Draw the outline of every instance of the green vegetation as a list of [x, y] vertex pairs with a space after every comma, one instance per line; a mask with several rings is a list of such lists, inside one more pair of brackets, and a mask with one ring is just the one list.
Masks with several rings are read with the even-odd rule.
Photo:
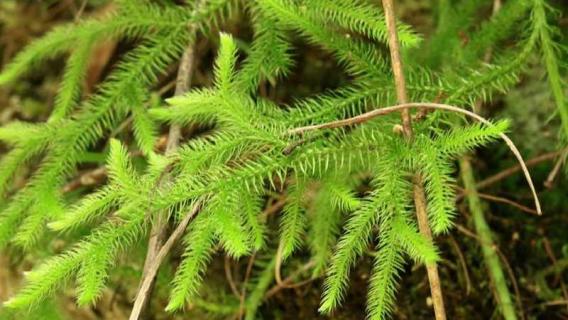
[[[8, 254], [36, 256], [22, 288], [4, 304], [4, 314], [43, 312], [56, 320], [53, 304], [70, 287], [79, 306], [93, 305], [102, 299], [106, 287], [128, 266], [137, 265], [136, 282], [146, 276], [142, 252], [160, 221], [167, 221], [163, 231], [168, 235], [189, 220], [175, 251], [170, 247], [154, 290], [150, 289], [148, 299], [167, 294], [167, 313], [182, 313], [189, 305], [213, 316], [240, 315], [255, 320], [273, 281], [285, 288], [281, 272], [302, 264], [309, 266], [300, 273], [323, 279], [319, 312], [327, 316], [343, 306], [357, 261], [372, 256], [365, 311], [369, 319], [389, 319], [397, 307], [397, 291], [408, 261], [431, 266], [447, 254], [418, 228], [415, 204], [416, 175], [423, 181], [429, 226], [435, 238], [452, 235], [458, 214], [456, 160], [481, 147], [499, 144], [504, 133], [511, 130], [509, 119], [478, 123], [455, 112], [419, 107], [411, 109], [413, 138], [403, 137], [399, 112], [316, 130], [312, 126], [339, 121], [396, 104], [396, 84], [389, 53], [389, 30], [382, 7], [375, 2], [360, 0], [203, 0], [181, 5], [173, 1], [119, 0], [107, 14], [57, 26], [19, 52], [0, 72], [0, 87], [9, 88], [43, 70], [50, 61], [66, 61], [48, 118], [35, 121], [11, 121], [0, 128], [0, 141], [4, 146], [0, 160], [0, 245]], [[568, 109], [565, 80], [567, 50], [561, 42], [562, 31], [551, 20], [558, 14], [545, 0], [510, 0], [490, 18], [491, 1], [438, 1], [432, 32], [422, 35], [409, 23], [398, 22], [396, 30], [401, 48], [409, 102], [435, 102], [467, 109], [513, 90], [529, 67], [537, 60], [545, 69], [559, 119], [558, 142], [568, 137]], [[333, 87], [295, 94], [299, 85], [314, 86], [297, 75], [298, 64], [306, 58], [306, 47], [336, 61], [331, 67], [337, 79]], [[219, 255], [230, 261], [248, 261], [239, 299], [226, 296], [227, 285], [208, 278]], [[110, 41], [122, 44], [117, 61], [92, 93], [84, 88], [96, 49]], [[181, 59], [191, 53], [190, 61], [207, 79], [186, 92], [159, 90]], [[66, 187], [86, 171], [103, 169], [103, 177], [92, 186]], [[164, 139], [176, 144], [172, 135], [161, 135], [168, 127], [181, 128], [182, 138], [174, 152], [164, 152]], [[212, 66], [195, 52], [206, 42], [216, 44]], [[466, 190], [477, 188], [469, 162], [460, 166]], [[500, 269], [497, 255], [484, 245], [480, 258], [494, 259], [490, 267]], [[482, 212], [481, 203], [470, 201], [474, 221]], [[496, 309], [509, 319], [514, 318], [515, 306]], [[50, 249], [56, 240], [66, 243], [63, 251]], [[500, 277], [497, 290], [507, 290], [506, 279]], [[91, 155], [107, 159], [100, 169]], [[278, 88], [285, 88], [287, 96], [278, 96]], [[282, 208], [268, 212], [280, 200]], [[493, 305], [515, 302], [494, 300]], [[494, 56], [487, 62], [488, 49]]]

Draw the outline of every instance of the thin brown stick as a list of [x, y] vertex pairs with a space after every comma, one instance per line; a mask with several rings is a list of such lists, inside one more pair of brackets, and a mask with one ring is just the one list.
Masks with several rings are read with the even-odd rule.
[[544, 183], [544, 186], [550, 189], [551, 188], [553, 187], [553, 184], [556, 177], [560, 171], [560, 170], [562, 166], [566, 161], [566, 159], [568, 155], [568, 149], [566, 149], [560, 156], [557, 161], [553, 169], [548, 176]]
[[483, 199], [491, 201], [496, 202], [504, 203], [514, 207], [520, 210], [531, 214], [538, 215], [538, 212], [535, 210], [525, 206], [510, 199], [505, 198], [492, 195], [485, 193], [478, 193], [479, 197]]
[[527, 207], [512, 200], [505, 198], [483, 193], [478, 193], [479, 197], [490, 201], [508, 204], [524, 212], [530, 213], [531, 214], [538, 215], [538, 212], [535, 210]]
[[275, 266], [274, 272], [275, 280], [278, 286], [279, 285], [283, 285], [283, 282], [281, 274], [282, 258], [282, 256], [283, 246], [281, 241], [278, 247]]
[[[363, 123], [376, 117], [399, 111], [404, 109], [415, 108], [429, 108], [450, 111], [466, 115], [488, 126], [494, 125], [486, 119], [470, 111], [453, 106], [444, 104], [410, 102], [374, 110], [351, 118], [331, 122], [322, 124], [296, 128], [288, 131], [289, 134], [300, 134], [308, 131], [332, 128], [336, 128], [356, 124]], [[532, 179], [520, 152], [510, 138], [501, 132], [500, 136], [505, 142], [518, 161], [533, 195], [536, 209], [539, 215], [542, 214], [541, 207]]]
[[[517, 164], [481, 181], [476, 184], [478, 190], [486, 188], [513, 175], [522, 170], [522, 167], [518, 164]], [[556, 151], [552, 152], [546, 153], [530, 159], [525, 162], [527, 167], [531, 167], [544, 162], [554, 159], [560, 155], [564, 151]]]
[[[382, 2], [384, 10], [388, 33], [389, 50], [390, 52], [392, 69], [394, 77], [398, 103], [405, 103], [408, 101], [406, 89], [406, 85], [400, 53], [399, 42], [397, 33], [393, 1], [391, 0], [383, 0]], [[409, 139], [412, 135], [412, 129], [410, 113], [408, 109], [403, 109], [401, 112], [401, 116], [404, 135]]]
[[[297, 287], [298, 285], [292, 284], [294, 279], [298, 276], [302, 274], [311, 268], [315, 265], [315, 261], [310, 261], [299, 269], [294, 272], [288, 277], [281, 281], [281, 283], [276, 285], [266, 292], [264, 299], [265, 300], [269, 299], [282, 289]], [[303, 281], [302, 283], [307, 283]]]
[[[165, 215], [159, 214], [152, 226], [145, 263], [142, 276], [142, 284], [138, 291], [132, 312], [129, 319], [132, 320], [138, 320], [146, 310], [153, 290], [156, 273], [162, 261], [156, 265], [155, 261], [164, 243], [166, 237], [168, 226]], [[185, 50], [181, 59], [178, 71], [176, 83], [175, 95], [180, 95], [188, 91], [191, 86], [191, 79], [193, 75], [194, 58], [195, 52], [194, 45], [194, 41], [190, 41], [190, 43]], [[166, 149], [166, 154], [170, 154], [175, 151], [178, 147], [181, 135], [181, 126], [174, 124], [170, 127]], [[195, 34], [196, 26], [193, 24], [189, 26], [192, 36]], [[141, 286], [147, 284], [146, 288]]]
[[231, 266], [231, 261], [229, 256], [225, 256], [224, 262], [224, 266], [225, 276], [230, 287], [231, 291], [236, 298], [240, 299], [240, 294], [234, 281], [233, 274]]
[[279, 198], [276, 202], [264, 209], [263, 213], [261, 214], [265, 217], [267, 217], [279, 211], [283, 208], [287, 201], [288, 200], [284, 197]]
[[462, 251], [454, 237], [450, 235], [449, 237], [450, 243], [457, 253], [458, 258], [463, 271], [466, 284], [466, 296], [470, 296], [469, 295], [471, 291], [471, 282], [468, 270], [466, 261]]
[[[392, 68], [394, 76], [398, 102], [403, 104], [408, 102], [405, 80], [400, 52], [396, 26], [394, 6], [392, 0], [382, 0], [388, 33], [389, 46]], [[428, 220], [426, 198], [421, 175], [416, 173], [413, 180], [413, 192], [417, 218], [420, 232], [427, 239], [432, 240], [432, 235]], [[426, 264], [426, 265], [436, 320], [445, 320], [446, 316], [440, 279], [436, 262]], [[403, 132], [407, 139], [412, 139], [412, 129], [410, 112], [408, 108], [402, 108], [401, 112]]]
[[[546, 236], [544, 236], [543, 239], [543, 244], [546, 252], [554, 267], [556, 267], [558, 261], [550, 243], [550, 242]], [[566, 285], [564, 282], [560, 272], [559, 271], [556, 275], [556, 280], [560, 283], [560, 287], [563, 295], [566, 300], [568, 300], [568, 290]], [[567, 304], [566, 309], [568, 312], [568, 306]]]
[[170, 252], [174, 245], [182, 236], [191, 220], [198, 212], [201, 205], [201, 200], [194, 204], [192, 209], [180, 222], [176, 228], [148, 265], [145, 276], [142, 281], [129, 319], [134, 320], [140, 319], [144, 306], [148, 303], [157, 273], [166, 256]]
[[[531, 214], [538, 215], [538, 213], [533, 209], [527, 207], [512, 200], [506, 198], [478, 192], [479, 193], [477, 193], [479, 197], [490, 201], [507, 204], [519, 209], [520, 210]], [[457, 190], [462, 191], [460, 192], [464, 195], [468, 195], [468, 190], [458, 187], [457, 186]]]
[[251, 257], [249, 259], [244, 279], [242, 284], [240, 298], [239, 314], [238, 315], [239, 320], [243, 317], [245, 309], [246, 292], [246, 288], [251, 275], [254, 264], [254, 263], [256, 256], [256, 250]]
[[[415, 177], [414, 186], [414, 199], [417, 215], [418, 224], [420, 232], [426, 239], [433, 241], [432, 235], [428, 220], [426, 199], [421, 176], [417, 174]], [[432, 299], [436, 320], [445, 320], [446, 316], [440, 279], [438, 271], [437, 265], [435, 262], [426, 264], [426, 268], [429, 281]]]

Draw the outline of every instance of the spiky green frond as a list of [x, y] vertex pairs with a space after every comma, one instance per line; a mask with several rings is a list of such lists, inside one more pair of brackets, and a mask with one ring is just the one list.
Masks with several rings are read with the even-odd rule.
[[498, 42], [508, 38], [515, 31], [517, 26], [526, 13], [529, 8], [529, 1], [524, 0], [506, 1], [497, 13], [496, 11], [491, 18], [480, 25], [479, 29], [472, 33], [466, 45], [461, 50], [465, 64], [470, 64], [477, 60], [483, 59], [488, 49], [494, 46]]
[[330, 179], [324, 180], [319, 190], [310, 207], [309, 214], [309, 218], [311, 230], [309, 240], [313, 260], [315, 264], [313, 271], [314, 275], [318, 275], [324, 271], [332, 252], [340, 228], [341, 208], [348, 208], [353, 209], [359, 205], [359, 201], [351, 196], [340, 180]]
[[541, 0], [532, 0], [533, 7], [531, 19], [533, 26], [538, 34], [540, 47], [543, 56], [544, 64], [546, 68], [550, 87], [561, 119], [564, 136], [568, 137], [568, 104], [565, 92], [566, 86], [562, 79], [560, 72], [560, 59], [564, 56], [568, 56], [568, 49], [555, 42], [553, 38], [559, 35], [560, 31], [547, 23], [547, 16], [551, 11], [554, 15], [556, 13], [547, 3]]
[[434, 234], [444, 233], [451, 229], [452, 225], [452, 221], [456, 214], [455, 203], [455, 186], [456, 182], [452, 175], [452, 163], [437, 151], [429, 146], [425, 146], [422, 151], [419, 164], [421, 173], [424, 179], [426, 192], [428, 203], [428, 218]]
[[0, 194], [4, 194], [7, 189], [9, 189], [11, 182], [17, 170], [21, 168], [23, 164], [29, 163], [30, 160], [44, 151], [47, 146], [40, 141], [39, 143], [35, 140], [29, 140], [22, 143], [14, 148], [7, 154], [2, 157], [0, 161]]
[[77, 301], [79, 305], [83, 306], [94, 302], [99, 296], [104, 288], [108, 272], [109, 264], [113, 259], [112, 252], [101, 244], [97, 244], [92, 247], [90, 255], [84, 257], [77, 275], [78, 292]]
[[13, 242], [23, 248], [28, 249], [34, 246], [43, 234], [45, 223], [51, 219], [61, 217], [64, 211], [62, 201], [57, 190], [47, 190], [42, 193], [43, 197], [35, 201], [28, 210], [29, 212], [27, 217], [21, 223], [13, 239]]
[[320, 23], [311, 19], [308, 15], [302, 13], [295, 4], [288, 0], [258, 0], [259, 6], [267, 16], [272, 17], [285, 27], [298, 31], [307, 37], [309, 41], [322, 46], [336, 54], [339, 61], [345, 64], [349, 72], [355, 75], [371, 75], [380, 78], [382, 73], [386, 71], [384, 67], [384, 63], [376, 54], [377, 49], [365, 42], [355, 39], [351, 39], [337, 33], [328, 30], [322, 27]]
[[387, 318], [394, 308], [395, 296], [399, 274], [402, 270], [403, 264], [403, 259], [399, 245], [396, 240], [395, 228], [381, 228], [380, 232], [379, 243], [377, 247], [377, 253], [374, 259], [374, 264], [372, 274], [370, 280], [370, 285], [367, 297], [367, 310], [369, 319], [376, 320], [382, 320]]
[[[140, 149], [145, 155], [149, 155], [154, 152], [154, 147], [157, 141], [158, 132], [157, 126], [151, 117], [145, 105], [144, 97], [142, 93], [138, 98], [133, 100], [131, 105], [132, 111], [132, 121], [133, 133], [137, 144]], [[159, 101], [159, 100], [154, 102], [154, 107]]]
[[168, 305], [166, 310], [171, 311], [179, 310], [193, 297], [197, 295], [205, 270], [206, 266], [210, 259], [213, 252], [213, 247], [216, 240], [215, 225], [215, 221], [208, 217], [201, 214], [194, 222], [184, 239], [184, 243], [186, 247], [181, 264], [178, 268], [173, 282], [173, 286]]
[[218, 56], [215, 63], [214, 73], [215, 75], [215, 87], [221, 93], [229, 91], [235, 79], [235, 69], [237, 50], [236, 43], [230, 35], [222, 33], [220, 36], [220, 46]]
[[238, 197], [240, 204], [238, 210], [242, 212], [240, 216], [244, 223], [247, 232], [250, 236], [250, 242], [254, 250], [257, 251], [263, 248], [265, 242], [266, 226], [261, 220], [262, 206], [262, 200], [260, 196], [256, 194], [245, 192], [239, 192]]
[[501, 120], [489, 126], [479, 123], [472, 124], [466, 127], [457, 127], [436, 137], [434, 141], [434, 148], [441, 154], [449, 157], [453, 157], [464, 153], [477, 147], [496, 140], [506, 131], [509, 126], [509, 122], [506, 120]]
[[19, 309], [30, 308], [52, 295], [58, 289], [76, 272], [80, 264], [81, 256], [79, 252], [73, 251], [60, 256], [54, 257], [37, 267], [26, 275], [26, 285], [20, 290], [18, 294], [3, 304], [6, 308]]
[[345, 183], [333, 183], [328, 185], [325, 191], [330, 193], [329, 194], [331, 204], [334, 208], [345, 212], [354, 210], [360, 206], [361, 202], [360, 200], [352, 189], [351, 186]]
[[192, 121], [199, 121], [204, 124], [213, 123], [215, 118], [214, 110], [218, 109], [218, 105], [221, 103], [216, 91], [209, 89], [195, 89], [181, 97], [176, 97], [168, 99], [167, 102], [171, 105], [168, 109], [164, 108], [154, 108], [150, 110], [150, 115], [155, 119], [161, 121], [167, 121], [175, 123], [184, 124], [190, 123]]
[[283, 215], [280, 221], [280, 250], [282, 259], [284, 260], [290, 256], [302, 243], [302, 238], [306, 222], [304, 197], [307, 185], [301, 176], [296, 176], [296, 181], [290, 188], [286, 204], [283, 210]]
[[231, 192], [223, 192], [213, 197], [205, 209], [205, 215], [209, 211], [211, 218], [216, 224], [216, 228], [215, 232], [223, 247], [230, 256], [238, 258], [250, 252], [251, 245], [245, 231], [246, 229], [239, 215], [240, 211], [239, 204], [240, 200], [238, 190]]
[[138, 186], [138, 178], [134, 171], [130, 162], [128, 153], [120, 141], [111, 138], [110, 145], [110, 151], [107, 166], [108, 174], [112, 184], [114, 184], [119, 188], [123, 190], [127, 193], [132, 192], [137, 192]]
[[[57, 143], [52, 146], [44, 159], [40, 168], [35, 174], [27, 185], [10, 204], [6, 210], [15, 216], [21, 216], [26, 208], [37, 198], [42, 198], [42, 192], [61, 185], [63, 178], [78, 161], [77, 156], [83, 152], [103, 134], [105, 128], [110, 128], [117, 124], [118, 116], [117, 112], [123, 105], [114, 105], [122, 101], [123, 96], [127, 96], [130, 89], [134, 84], [148, 83], [155, 80], [155, 73], [160, 73], [168, 62], [180, 54], [186, 41], [183, 37], [184, 31], [180, 29], [179, 33], [174, 33], [162, 38], [149, 41], [132, 52], [110, 77], [107, 83], [100, 89], [100, 93], [85, 103], [81, 111], [74, 120], [65, 122], [67, 126], [64, 130], [53, 130], [55, 136], [50, 137]], [[52, 122], [53, 127], [61, 124], [57, 122]], [[12, 235], [14, 230], [7, 233]]]
[[89, 60], [95, 41], [94, 37], [82, 39], [73, 50], [67, 62], [64, 73], [58, 92], [50, 119], [50, 121], [60, 120], [70, 113], [80, 100], [83, 83], [88, 68]]
[[[364, 1], [357, 0], [353, 1], [347, 0], [311, 0], [305, 2], [305, 9], [308, 15], [314, 19], [334, 23], [348, 30], [352, 30], [377, 41], [387, 44], [388, 42], [385, 18], [380, 12], [380, 8], [372, 5]], [[404, 47], [415, 47], [420, 43], [421, 39], [417, 34], [413, 32], [409, 26], [403, 23], [397, 22], [397, 32], [400, 43]]]
[[27, 141], [30, 140], [29, 137], [42, 136], [42, 131], [50, 129], [40, 124], [33, 124], [20, 121], [14, 121], [0, 127], [0, 140], [7, 145], [12, 147], [17, 146], [23, 144]]
[[256, 312], [259, 307], [263, 301], [266, 292], [269, 286], [274, 278], [274, 270], [276, 263], [276, 257], [273, 257], [267, 264], [266, 262], [262, 270], [258, 275], [256, 281], [254, 281], [256, 284], [252, 291], [248, 296], [246, 306], [246, 311], [245, 320], [252, 320], [256, 319]]
[[290, 72], [290, 68], [294, 63], [291, 56], [291, 47], [289, 37], [287, 33], [277, 26], [276, 22], [263, 14], [263, 12], [254, 6], [250, 9], [254, 20], [255, 38], [252, 44], [249, 56], [244, 61], [242, 69], [237, 76], [236, 83], [246, 92], [256, 90], [261, 81], [267, 80], [274, 85], [277, 78], [285, 76]]
[[351, 216], [339, 241], [331, 262], [324, 285], [324, 290], [320, 307], [321, 312], [329, 313], [341, 302], [347, 285], [350, 269], [356, 260], [363, 252], [370, 238], [372, 227], [380, 221], [388, 221], [392, 215], [405, 214], [410, 188], [409, 184], [397, 169], [400, 164], [396, 159], [384, 159], [376, 169], [377, 175], [375, 179], [376, 189]]
[[118, 198], [117, 194], [112, 187], [105, 187], [85, 197], [70, 209], [61, 217], [49, 223], [48, 225], [52, 230], [59, 231], [73, 230], [81, 226], [86, 225], [94, 221], [98, 218], [108, 213], [113, 206], [117, 203]]
[[0, 86], [14, 81], [18, 77], [44, 61], [55, 57], [75, 47], [83, 41], [93, 41], [117, 37], [124, 37], [137, 38], [153, 31], [158, 30], [174, 31], [185, 23], [188, 18], [187, 14], [180, 14], [180, 11], [172, 12], [171, 10], [165, 11], [156, 6], [147, 10], [136, 10], [134, 14], [113, 13], [101, 19], [92, 19], [83, 21], [79, 24], [72, 24], [56, 27], [45, 36], [35, 41], [17, 56], [0, 74]]
[[26, 283], [22, 290], [4, 305], [10, 308], [17, 309], [34, 306], [53, 294], [56, 290], [60, 288], [76, 273], [80, 270], [79, 284], [83, 295], [79, 300], [86, 303], [88, 299], [96, 299], [103, 287], [103, 283], [107, 276], [108, 268], [114, 261], [105, 259], [105, 264], [100, 264], [96, 260], [84, 270], [82, 263], [89, 257], [96, 255], [100, 256], [100, 250], [104, 249], [108, 257], [114, 257], [119, 252], [131, 246], [143, 233], [145, 229], [143, 209], [138, 203], [133, 203], [116, 213], [121, 222], [117, 223], [111, 221], [106, 223], [80, 242], [73, 248], [62, 254], [51, 259], [26, 275]]
[[392, 229], [399, 244], [409, 256], [417, 262], [429, 264], [437, 261], [439, 257], [437, 250], [432, 241], [427, 239], [421, 234], [420, 234], [416, 225], [408, 216], [398, 215], [392, 221]]

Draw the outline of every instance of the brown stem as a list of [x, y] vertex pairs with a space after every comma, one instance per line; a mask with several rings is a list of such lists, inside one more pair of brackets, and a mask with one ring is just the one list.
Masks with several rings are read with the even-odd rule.
[[[402, 61], [400, 55], [400, 51], [396, 25], [393, 1], [391, 0], [383, 0], [382, 2], [384, 10], [388, 33], [388, 39], [391, 58], [391, 63], [394, 77], [398, 103], [406, 103], [408, 100], [407, 96], [405, 79], [403, 71]], [[401, 112], [401, 116], [404, 134], [409, 139], [412, 135], [412, 130], [410, 113], [408, 109], [403, 109]]]
[[548, 188], [552, 188], [553, 186], [554, 181], [562, 166], [566, 161], [566, 159], [568, 156], [568, 149], [565, 149], [557, 161], [555, 165], [544, 183], [544, 186]]
[[[398, 102], [402, 104], [407, 103], [407, 98], [405, 81], [397, 34], [393, 0], [382, 0], [386, 22], [389, 35], [389, 47], [390, 51], [392, 68], [395, 80]], [[420, 233], [429, 240], [432, 240], [432, 235], [427, 216], [427, 207], [422, 178], [418, 173], [413, 178], [414, 188], [414, 199], [417, 217]], [[428, 263], [426, 266], [434, 308], [435, 316], [437, 320], [445, 320], [446, 316], [440, 280], [436, 263]], [[406, 138], [411, 140], [412, 134], [411, 118], [408, 108], [403, 108], [401, 112], [403, 131]]]
[[466, 262], [465, 257], [457, 242], [453, 236], [449, 234], [449, 242], [456, 252], [461, 265], [464, 276], [465, 283], [466, 289], [466, 296], [470, 296], [469, 295], [471, 291], [471, 281]]
[[247, 286], [251, 275], [255, 260], [257, 252], [255, 251], [251, 257], [249, 259], [246, 270], [245, 276], [243, 282], [241, 286], [240, 303], [239, 310], [238, 319], [241, 320], [244, 314], [245, 309], [246, 293]]
[[[414, 199], [416, 210], [419, 229], [421, 234], [430, 241], [434, 241], [432, 235], [428, 220], [426, 199], [421, 176], [417, 174], [415, 177], [414, 186]], [[434, 262], [426, 264], [427, 273], [429, 282], [436, 320], [445, 320], [446, 316], [440, 279], [438, 271], [437, 264]]]
[[[512, 200], [502, 197], [492, 195], [475, 191], [475, 192], [479, 198], [488, 200], [494, 202], [507, 204], [512, 206], [524, 212], [530, 213], [531, 214], [538, 215], [538, 213], [534, 210]], [[467, 190], [463, 188], [457, 187], [456, 189], [460, 191], [462, 195], [467, 196], [472, 194], [472, 192]]]
[[[266, 292], [264, 299], [265, 300], [269, 299], [270, 298], [283, 289], [294, 287], [298, 286], [293, 284], [294, 279], [311, 268], [315, 265], [315, 261], [310, 261], [299, 269], [293, 273], [288, 277], [287, 278], [282, 280], [281, 283], [276, 285]], [[304, 281], [301, 282], [304, 283]]]
[[201, 203], [198, 201], [190, 212], [186, 214], [186, 215], [169, 237], [153, 258], [147, 265], [144, 276], [139, 289], [137, 295], [129, 320], [136, 320], [140, 318], [144, 310], [147, 306], [151, 296], [156, 276], [159, 268], [167, 255], [171, 250], [175, 244], [183, 234], [189, 223], [199, 210]]
[[233, 273], [231, 263], [231, 258], [227, 255], [224, 260], [224, 265], [225, 277], [234, 296], [238, 299], [240, 299], [240, 294], [236, 284], [233, 277]]
[[[130, 316], [129, 320], [137, 320], [146, 312], [153, 289], [155, 281], [156, 274], [159, 267], [155, 262], [167, 236], [168, 225], [166, 215], [159, 214], [154, 222], [152, 226], [142, 277], [142, 281], [136, 297], [134, 307]], [[194, 41], [190, 41], [190, 43], [183, 54], [178, 71], [176, 83], [175, 95], [181, 95], [189, 90], [193, 73], [194, 59], [195, 52], [194, 45]], [[175, 124], [170, 127], [166, 149], [166, 154], [170, 154], [175, 151], [178, 147], [181, 135], [181, 130], [180, 126]], [[194, 37], [196, 26], [191, 24], [191, 36]], [[170, 180], [169, 176], [163, 180]], [[143, 287], [146, 283], [147, 287]]]
[[[483, 180], [476, 184], [478, 190], [486, 188], [522, 170], [521, 165], [515, 165]], [[536, 165], [553, 159], [559, 156], [563, 151], [556, 151], [543, 154], [528, 160], [526, 162], [527, 167], [531, 167]]]

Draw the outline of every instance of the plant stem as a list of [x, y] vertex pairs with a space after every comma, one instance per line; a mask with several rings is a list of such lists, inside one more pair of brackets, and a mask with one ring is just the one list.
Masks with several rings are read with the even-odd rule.
[[[408, 102], [404, 75], [398, 40], [393, 2], [392, 0], [382, 0], [384, 9], [387, 27], [389, 34], [389, 47], [393, 72], [395, 78], [395, 82], [398, 102], [403, 104]], [[432, 240], [432, 235], [427, 216], [427, 207], [422, 178], [418, 173], [413, 178], [414, 188], [414, 199], [417, 217], [420, 233], [429, 240]], [[435, 316], [437, 320], [445, 320], [446, 316], [440, 280], [436, 262], [426, 264], [427, 271], [430, 287], [434, 308]], [[404, 134], [407, 139], [411, 139], [412, 135], [411, 119], [409, 109], [403, 109], [401, 113], [403, 129]]]
[[495, 289], [495, 293], [499, 308], [505, 320], [517, 320], [514, 304], [509, 291], [499, 257], [495, 250], [493, 241], [491, 231], [484, 217], [481, 201], [478, 193], [476, 189], [476, 184], [470, 161], [464, 157], [460, 161], [460, 169], [461, 175], [466, 191], [466, 195], [472, 216], [479, 242], [482, 248], [483, 257], [488, 269], [490, 277]]
[[[477, 182], [477, 191], [485, 188], [513, 175], [522, 169], [520, 165], [515, 165], [481, 181]], [[527, 167], [535, 166], [536, 165], [556, 158], [562, 154], [562, 152], [568, 152], [568, 148], [560, 151], [555, 151], [543, 154], [528, 160], [526, 162]]]
[[197, 213], [201, 204], [199, 201], [195, 203], [193, 208], [178, 225], [164, 244], [159, 249], [153, 258], [153, 260], [148, 263], [148, 267], [145, 269], [146, 275], [141, 282], [129, 320], [136, 320], [140, 318], [149, 302], [157, 273], [163, 261], [174, 245], [181, 237], [190, 222]]
[[[144, 265], [141, 284], [136, 297], [134, 306], [129, 319], [134, 320], [140, 319], [146, 313], [152, 293], [158, 268], [154, 270], [155, 262], [161, 249], [164, 245], [166, 239], [168, 228], [168, 222], [165, 214], [159, 214], [153, 224], [149, 240], [147, 253]], [[193, 74], [194, 58], [195, 53], [194, 44], [194, 39], [192, 39], [183, 54], [178, 71], [176, 82], [175, 95], [180, 95], [188, 91], [191, 86], [191, 79]], [[168, 140], [165, 153], [170, 154], [178, 148], [181, 132], [180, 125], [172, 124], [169, 130], [168, 136]], [[190, 36], [195, 38], [195, 26], [191, 25]], [[168, 175], [163, 180], [171, 179]], [[165, 185], [161, 182], [160, 185]]]

